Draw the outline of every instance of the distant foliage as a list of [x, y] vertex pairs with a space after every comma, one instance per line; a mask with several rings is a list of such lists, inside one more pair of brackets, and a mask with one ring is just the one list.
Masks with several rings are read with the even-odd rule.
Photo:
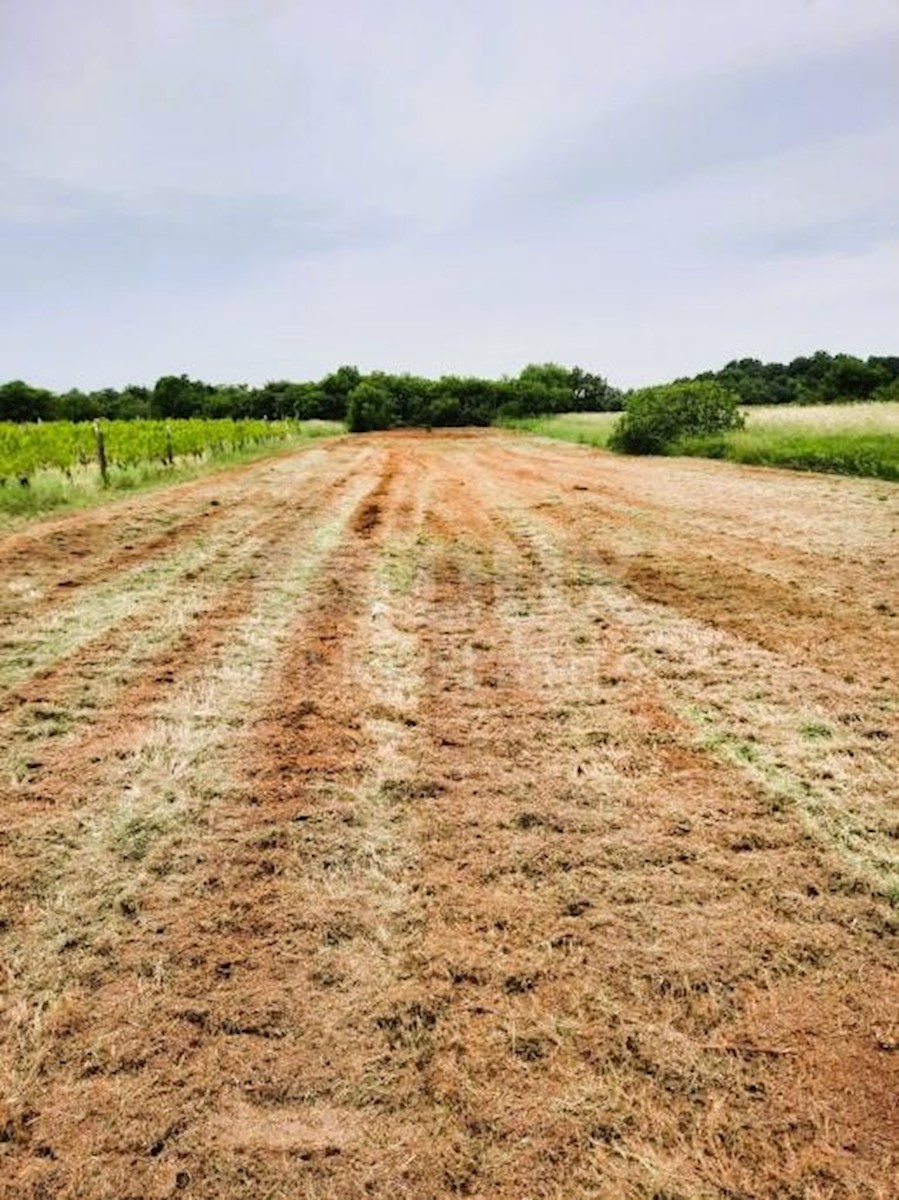
[[353, 432], [362, 432], [381, 429], [388, 429], [398, 424], [398, 411], [391, 391], [381, 383], [372, 379], [365, 379], [354, 387], [348, 396], [347, 417], [348, 428]]
[[615, 426], [609, 441], [610, 448], [632, 454], [664, 454], [674, 447], [678, 438], [713, 434], [741, 428], [744, 422], [737, 395], [716, 382], [705, 380], [662, 385], [641, 389], [631, 393], [627, 400], [624, 414]]
[[[83, 422], [97, 420], [246, 419], [347, 421], [352, 429], [364, 430], [400, 426], [445, 426], [488, 425], [499, 419], [520, 419], [570, 412], [614, 412], [623, 409], [625, 396], [600, 375], [550, 362], [529, 364], [516, 376], [497, 379], [450, 375], [434, 379], [403, 373], [372, 372], [364, 375], [354, 366], [345, 365], [316, 381], [273, 380], [258, 388], [240, 383], [211, 384], [184, 374], [163, 376], [151, 387], [137, 385], [86, 392], [74, 389], [59, 394], [15, 380], [0, 386], [0, 421], [18, 422], [64, 420]], [[737, 395], [740, 405], [803, 404], [895, 399], [899, 391], [899, 356], [873, 356], [866, 359], [820, 351], [782, 365], [751, 358], [735, 360], [716, 370], [674, 383], [714, 383]]]
[[15, 422], [65, 420], [76, 422], [107, 420], [253, 419], [346, 420], [353, 431], [405, 426], [489, 425], [499, 416], [513, 417], [569, 411], [609, 411], [621, 408], [621, 394], [598, 375], [549, 363], [527, 365], [517, 377], [497, 380], [446, 375], [436, 380], [408, 374], [372, 373], [363, 376], [354, 366], [343, 366], [316, 382], [272, 381], [256, 389], [244, 384], [209, 384], [183, 374], [162, 376], [152, 388], [131, 385], [119, 391], [110, 388], [88, 393], [72, 390], [58, 395], [17, 380], [0, 387], [0, 421]]
[[834, 403], [888, 398], [886, 393], [899, 377], [899, 357], [873, 356], [866, 360], [844, 353], [832, 355], [823, 351], [818, 351], [811, 355], [797, 357], [787, 364], [762, 362], [753, 358], [734, 360], [717, 372], [704, 372], [694, 379], [718, 382], [738, 395], [741, 405], [803, 404]]

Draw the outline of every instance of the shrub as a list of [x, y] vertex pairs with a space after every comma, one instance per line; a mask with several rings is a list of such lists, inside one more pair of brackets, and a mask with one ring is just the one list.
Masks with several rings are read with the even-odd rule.
[[350, 432], [362, 432], [390, 428], [399, 423], [394, 400], [389, 391], [379, 383], [364, 378], [349, 394], [347, 405], [347, 422]]
[[664, 454], [672, 449], [678, 438], [719, 433], [743, 427], [744, 420], [735, 394], [713, 380], [676, 383], [641, 389], [631, 393], [627, 399], [624, 413], [613, 431], [609, 444], [612, 449], [634, 454]]

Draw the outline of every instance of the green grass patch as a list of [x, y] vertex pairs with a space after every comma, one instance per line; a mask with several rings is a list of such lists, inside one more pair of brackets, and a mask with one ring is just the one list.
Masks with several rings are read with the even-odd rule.
[[599, 448], [605, 448], [613, 429], [621, 414], [617, 412], [573, 413], [533, 417], [503, 419], [499, 423], [501, 427]]
[[672, 448], [673, 453], [722, 459], [739, 463], [893, 480], [899, 480], [899, 403], [869, 403], [828, 406], [792, 407], [784, 410], [770, 409], [747, 410], [747, 428], [729, 433], [679, 439]]

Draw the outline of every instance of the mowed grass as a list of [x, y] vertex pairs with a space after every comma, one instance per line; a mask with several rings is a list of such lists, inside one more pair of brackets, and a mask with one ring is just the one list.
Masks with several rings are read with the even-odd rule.
[[[784, 406], [760, 406], [745, 409], [746, 428], [731, 433], [681, 439], [671, 453], [728, 460], [733, 462], [831, 473], [899, 480], [899, 402], [873, 402], [832, 405]], [[506, 427], [605, 449], [619, 413], [573, 413], [503, 422]]]

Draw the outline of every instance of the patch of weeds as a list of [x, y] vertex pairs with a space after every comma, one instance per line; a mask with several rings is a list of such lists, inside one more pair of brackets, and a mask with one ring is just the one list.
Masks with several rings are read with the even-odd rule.
[[807, 740], [813, 740], [828, 739], [833, 737], [833, 732], [827, 725], [817, 722], [806, 722], [800, 726], [800, 731]]
[[149, 815], [143, 816], [135, 815], [127, 818], [111, 835], [112, 850], [123, 860], [133, 862], [142, 861], [146, 856], [154, 840], [165, 831], [167, 823], [160, 817]]
[[537, 1036], [528, 1036], [520, 1037], [513, 1035], [510, 1040], [510, 1049], [515, 1056], [527, 1062], [536, 1062], [545, 1058], [548, 1052], [545, 1040]]
[[420, 800], [435, 799], [446, 791], [444, 785], [436, 781], [423, 779], [415, 780], [403, 780], [385, 780], [380, 787], [380, 795], [388, 801], [400, 803]]
[[513, 821], [514, 826], [520, 829], [525, 830], [540, 827], [546, 824], [545, 818], [541, 815], [534, 812], [529, 811], [517, 814]]
[[467, 984], [476, 985], [481, 985], [487, 980], [484, 972], [476, 968], [468, 968], [459, 966], [450, 969], [450, 980], [454, 986], [459, 986]]
[[410, 1051], [417, 1056], [421, 1066], [430, 1059], [433, 1052], [433, 1031], [437, 1024], [439, 1013], [434, 1009], [414, 1001], [406, 1005], [399, 1005], [391, 1011], [376, 1018], [374, 1026], [384, 1033], [391, 1051]]
[[753, 831], [746, 831], [735, 836], [728, 841], [728, 848], [735, 853], [747, 853], [770, 848], [770, 842], [763, 836]]
[[34, 708], [31, 715], [32, 721], [32, 728], [25, 733], [28, 740], [33, 740], [61, 736], [70, 730], [72, 723], [72, 715], [64, 709], [55, 708], [51, 706], [39, 705]]
[[131, 920], [136, 919], [139, 912], [139, 905], [137, 899], [132, 895], [126, 894], [119, 897], [116, 903], [116, 907], [119, 913], [124, 917]]
[[353, 939], [360, 931], [359, 925], [349, 917], [338, 917], [326, 924], [322, 937], [323, 944], [332, 947], [340, 945], [345, 942]]
[[390, 592], [396, 595], [405, 596], [412, 590], [420, 568], [419, 559], [412, 553], [406, 550], [388, 551], [383, 563], [383, 574]]
[[262, 850], [279, 849], [287, 849], [290, 845], [290, 838], [287, 830], [279, 826], [275, 826], [252, 838], [249, 843], [250, 848]]

